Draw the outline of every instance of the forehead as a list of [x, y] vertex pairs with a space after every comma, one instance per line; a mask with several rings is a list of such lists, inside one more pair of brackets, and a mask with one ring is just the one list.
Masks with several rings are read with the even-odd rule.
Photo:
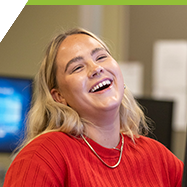
[[73, 48], [78, 48], [78, 46], [88, 45], [88, 47], [91, 46], [89, 47], [96, 45], [100, 45], [101, 47], [101, 43], [94, 38], [88, 35], [84, 34], [75, 34], [71, 35], [66, 37], [66, 38], [61, 44], [59, 48], [59, 52], [61, 50], [66, 50], [64, 49], [69, 50], [67, 49], [74, 50], [72, 49], [76, 50]]
[[94, 38], [88, 35], [84, 34], [75, 34], [67, 37], [61, 44], [58, 50], [57, 57], [57, 66], [61, 64], [61, 65], [67, 62], [73, 58], [77, 56], [83, 56], [86, 54], [88, 54], [95, 48], [101, 47], [104, 48], [101, 43]]

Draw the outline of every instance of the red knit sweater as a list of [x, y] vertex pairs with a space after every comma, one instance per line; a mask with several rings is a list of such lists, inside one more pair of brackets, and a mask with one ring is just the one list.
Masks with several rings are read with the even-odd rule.
[[[135, 145], [131, 140], [131, 139], [124, 135], [124, 148], [121, 163], [114, 169], [109, 168], [102, 163], [94, 154], [82, 139], [77, 139], [60, 132], [52, 132], [40, 136], [34, 140], [29, 144], [20, 152], [11, 165], [5, 177], [4, 187], [63, 187], [61, 186], [70, 187], [181, 187], [181, 183], [183, 170], [183, 163], [178, 159], [167, 149], [163, 145], [156, 141], [142, 136], [136, 139]], [[118, 161], [119, 155], [119, 151], [117, 150], [104, 148], [90, 139], [87, 139], [103, 160], [110, 165], [114, 165]], [[121, 141], [118, 146], [121, 147]]]

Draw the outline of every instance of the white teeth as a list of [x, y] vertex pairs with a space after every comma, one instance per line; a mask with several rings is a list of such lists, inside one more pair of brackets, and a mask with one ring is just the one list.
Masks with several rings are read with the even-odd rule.
[[106, 83], [107, 85], [111, 84], [111, 81], [107, 80]]
[[99, 83], [99, 87], [102, 87], [104, 85], [101, 83]]
[[104, 81], [95, 86], [94, 87], [91, 91], [92, 92], [94, 92], [98, 89], [106, 85], [110, 85], [111, 83], [111, 81], [109, 80], [105, 80], [107, 81]]

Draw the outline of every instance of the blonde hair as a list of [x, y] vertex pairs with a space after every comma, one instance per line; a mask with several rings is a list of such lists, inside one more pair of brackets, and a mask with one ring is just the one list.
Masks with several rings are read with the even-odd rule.
[[[90, 32], [80, 28], [76, 28], [59, 35], [52, 40], [47, 48], [45, 56], [41, 64], [41, 66], [35, 80], [35, 90], [33, 96], [32, 107], [28, 114], [27, 127], [26, 138], [22, 146], [22, 147], [39, 135], [46, 132], [53, 131], [61, 131], [65, 133], [77, 136], [85, 132], [84, 126], [89, 123], [89, 122], [79, 117], [78, 113], [70, 107], [60, 103], [54, 101], [51, 95], [50, 91], [54, 88], [58, 88], [56, 77], [56, 58], [58, 50], [60, 45], [64, 40], [67, 36], [75, 34], [86, 34], [95, 39], [110, 53], [107, 47], [100, 39]], [[133, 141], [135, 136], [137, 136], [142, 133], [142, 126], [146, 131], [148, 128], [145, 118], [144, 114], [136, 102], [130, 91], [126, 87], [123, 99], [120, 108], [120, 126], [121, 132], [132, 138]]]

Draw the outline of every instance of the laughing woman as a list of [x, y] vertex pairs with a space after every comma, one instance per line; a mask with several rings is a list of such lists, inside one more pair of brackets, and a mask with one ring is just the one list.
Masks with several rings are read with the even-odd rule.
[[118, 65], [111, 55], [109, 50], [105, 44], [93, 34], [83, 29], [74, 29], [59, 35], [51, 41], [46, 51], [46, 54], [36, 79], [35, 91], [32, 106], [28, 116], [28, 124], [27, 135], [20, 151], [12, 163], [5, 177], [4, 187], [82, 187], [120, 187], [124, 186], [129, 187], [181, 187], [183, 168], [183, 163], [166, 148], [158, 142], [142, 135], [142, 132], [146, 132], [148, 129], [144, 115], [129, 91], [124, 85], [122, 74]]

